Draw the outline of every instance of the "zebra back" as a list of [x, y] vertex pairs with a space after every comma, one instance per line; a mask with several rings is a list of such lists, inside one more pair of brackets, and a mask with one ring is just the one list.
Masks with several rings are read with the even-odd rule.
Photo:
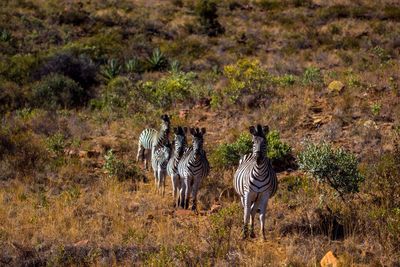
[[158, 134], [158, 131], [154, 129], [150, 128], [145, 128], [141, 133], [139, 137], [139, 146], [143, 146], [144, 149], [151, 149], [153, 146], [153, 144], [157, 138]]

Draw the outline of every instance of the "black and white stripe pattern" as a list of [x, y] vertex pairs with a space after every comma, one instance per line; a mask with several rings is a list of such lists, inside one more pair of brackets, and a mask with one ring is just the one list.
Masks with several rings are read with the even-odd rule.
[[190, 132], [193, 138], [193, 145], [187, 149], [179, 162], [178, 167], [178, 174], [182, 180], [180, 192], [180, 206], [187, 209], [189, 205], [190, 194], [192, 194], [192, 210], [196, 210], [197, 199], [197, 195], [201, 181], [208, 175], [210, 169], [208, 160], [207, 159], [205, 151], [203, 149], [203, 136], [206, 131], [205, 127], [200, 130], [199, 128], [191, 128]]
[[[148, 169], [148, 161], [151, 160], [151, 156], [150, 151], [152, 154], [152, 148], [158, 143], [166, 143], [169, 137], [170, 125], [170, 120], [168, 116], [164, 114], [161, 117], [162, 122], [160, 132], [154, 129], [150, 128], [144, 129], [141, 133], [139, 137], [138, 148], [137, 158], [137, 162], [144, 161], [145, 169]], [[147, 149], [147, 156], [146, 154]]]
[[158, 143], [157, 145], [153, 147], [152, 152], [152, 166], [154, 174], [155, 180], [156, 188], [160, 194], [164, 196], [165, 192], [165, 180], [167, 172], [167, 167], [171, 154], [172, 150], [171, 145], [168, 141], [168, 143]]
[[175, 206], [179, 204], [179, 193], [181, 186], [181, 180], [178, 171], [178, 164], [182, 157], [187, 145], [186, 135], [187, 131], [187, 127], [183, 127], [178, 126], [180, 127], [174, 128], [174, 152], [168, 163], [167, 170], [167, 174], [171, 177], [172, 187], [172, 193], [173, 197], [174, 205]]
[[249, 129], [253, 137], [253, 153], [243, 156], [239, 163], [238, 168], [234, 176], [234, 187], [237, 193], [240, 195], [242, 204], [244, 208], [244, 222], [243, 231], [244, 237], [247, 237], [248, 225], [250, 219], [250, 236], [254, 238], [254, 217], [258, 209], [260, 213], [261, 234], [265, 240], [265, 232], [264, 227], [266, 210], [269, 199], [276, 193], [278, 184], [276, 174], [273, 169], [270, 161], [266, 156], [266, 135], [268, 132], [268, 126], [257, 125], [257, 127], [251, 126]]

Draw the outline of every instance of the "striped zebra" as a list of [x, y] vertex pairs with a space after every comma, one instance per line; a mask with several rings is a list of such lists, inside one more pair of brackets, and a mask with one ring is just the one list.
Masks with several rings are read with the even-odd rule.
[[261, 212], [259, 216], [262, 236], [265, 240], [265, 232], [264, 227], [266, 210], [269, 199], [276, 193], [278, 184], [277, 178], [270, 161], [266, 156], [266, 135], [268, 132], [268, 126], [257, 125], [256, 127], [252, 126], [248, 129], [252, 135], [252, 140], [253, 144], [252, 153], [244, 155], [241, 159], [237, 170], [234, 176], [234, 188], [241, 198], [241, 202], [244, 208], [244, 214], [243, 237], [247, 239], [248, 233], [248, 225], [250, 219], [250, 237], [255, 237], [254, 230], [254, 218], [257, 211]]
[[174, 132], [174, 152], [168, 163], [167, 170], [167, 174], [171, 177], [172, 185], [172, 193], [173, 197], [174, 205], [175, 206], [179, 205], [179, 193], [181, 186], [181, 180], [178, 171], [178, 164], [182, 157], [187, 145], [186, 135], [187, 131], [187, 127], [182, 127], [173, 128]]
[[197, 200], [197, 195], [199, 187], [201, 182], [208, 174], [210, 169], [208, 160], [207, 159], [205, 151], [203, 149], [203, 137], [206, 132], [206, 128], [190, 128], [190, 132], [192, 136], [193, 140], [193, 145], [186, 149], [178, 165], [178, 173], [182, 181], [181, 185], [180, 194], [180, 206], [183, 208], [188, 209], [189, 204], [190, 194], [192, 194], [192, 210], [196, 210]]
[[163, 197], [165, 193], [165, 180], [167, 173], [167, 166], [172, 152], [172, 148], [171, 145], [168, 140], [168, 142], [167, 143], [159, 142], [152, 148], [152, 156], [151, 161], [155, 179], [156, 188], [159, 194], [160, 193]]
[[[161, 128], [159, 133], [157, 130], [151, 128], [147, 128], [142, 131], [139, 137], [138, 148], [137, 159], [136, 157], [137, 162], [144, 161], [144, 166], [147, 171], [148, 168], [148, 161], [151, 160], [151, 154], [149, 154], [149, 150], [152, 154], [152, 147], [158, 142], [166, 143], [169, 138], [170, 124], [170, 118], [165, 114], [161, 116]], [[147, 151], [147, 156], [146, 154]]]

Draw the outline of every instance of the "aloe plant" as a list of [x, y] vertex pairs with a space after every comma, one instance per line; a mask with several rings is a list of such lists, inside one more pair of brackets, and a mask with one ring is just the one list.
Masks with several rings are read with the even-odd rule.
[[166, 66], [167, 60], [164, 54], [158, 48], [154, 50], [153, 51], [152, 55], [148, 58], [148, 61], [150, 65], [150, 69], [155, 70], [160, 70], [164, 68]]
[[140, 72], [141, 68], [140, 67], [140, 61], [136, 58], [131, 58], [133, 59], [129, 59], [125, 64], [125, 70], [129, 73]]
[[103, 67], [101, 73], [104, 77], [106, 80], [110, 80], [117, 76], [121, 71], [121, 66], [117, 60], [116, 59], [112, 59], [108, 61], [108, 63], [104, 66]]
[[11, 37], [11, 33], [4, 29], [1, 29], [0, 32], [0, 41], [5, 42], [6, 42], [10, 41], [12, 36]]
[[179, 61], [177, 60], [173, 60], [170, 64], [170, 68], [171, 72], [177, 73], [178, 72], [181, 70], [181, 65]]

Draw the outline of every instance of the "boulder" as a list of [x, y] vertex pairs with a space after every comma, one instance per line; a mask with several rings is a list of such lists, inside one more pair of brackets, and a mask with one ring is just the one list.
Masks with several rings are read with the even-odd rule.
[[332, 81], [328, 86], [328, 90], [331, 92], [334, 92], [339, 93], [344, 89], [345, 85], [340, 81], [334, 80], [336, 81]]
[[337, 267], [338, 265], [338, 260], [335, 256], [332, 251], [329, 251], [329, 252], [325, 254], [325, 256], [321, 259], [320, 263], [321, 267]]

